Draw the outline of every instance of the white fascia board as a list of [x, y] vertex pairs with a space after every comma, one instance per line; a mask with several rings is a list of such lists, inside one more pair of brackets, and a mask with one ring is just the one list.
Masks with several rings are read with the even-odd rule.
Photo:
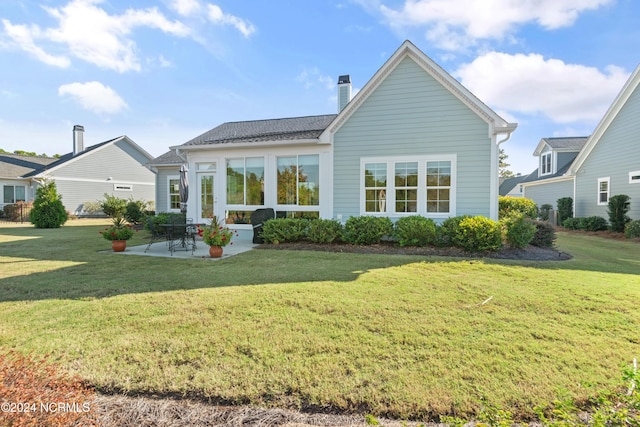
[[534, 186], [539, 185], [559, 182], [573, 180], [575, 179], [575, 176], [566, 174], [562, 175], [563, 176], [534, 181], [523, 183], [525, 182], [523, 182], [518, 185], [522, 185], [524, 187]]
[[284, 147], [304, 145], [306, 146], [313, 145], [320, 145], [320, 141], [317, 139], [305, 139], [299, 140], [273, 141], [245, 142], [239, 143], [230, 143], [212, 144], [188, 146], [183, 146], [181, 145], [168, 147], [171, 149], [179, 151], [184, 153], [198, 151], [207, 151], [252, 148], [256, 148], [263, 147], [267, 148], [278, 147]]

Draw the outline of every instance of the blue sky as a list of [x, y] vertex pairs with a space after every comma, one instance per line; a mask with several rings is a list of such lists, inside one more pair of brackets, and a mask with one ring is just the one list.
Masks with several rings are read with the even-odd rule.
[[513, 172], [530, 173], [536, 166], [532, 153], [542, 136], [589, 136], [640, 60], [640, 2], [634, 0], [295, 0], [135, 0], [1, 0], [0, 11], [0, 148], [61, 155], [72, 150], [72, 125], [84, 125], [86, 146], [125, 134], [154, 156], [224, 122], [333, 113], [337, 111], [337, 76], [350, 73], [354, 89], [359, 90], [398, 47], [407, 38], [507, 120], [520, 124], [510, 141], [503, 145]]

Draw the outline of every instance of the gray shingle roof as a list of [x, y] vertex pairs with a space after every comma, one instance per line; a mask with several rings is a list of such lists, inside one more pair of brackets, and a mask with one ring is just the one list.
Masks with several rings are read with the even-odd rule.
[[34, 170], [29, 173], [24, 174], [24, 177], [34, 176], [38, 174], [47, 169], [51, 169], [67, 162], [74, 158], [79, 156], [83, 156], [92, 151], [100, 147], [118, 139], [123, 137], [122, 136], [106, 141], [102, 142], [86, 148], [82, 152], [75, 155], [71, 152], [64, 155], [56, 159], [52, 162], [41, 168], [36, 170]]
[[148, 164], [152, 166], [168, 166], [181, 165], [185, 161], [179, 157], [173, 149], [151, 160]]
[[27, 156], [1, 153], [0, 156], [0, 176], [7, 178], [14, 178], [21, 177], [28, 174], [42, 170], [49, 165], [58, 161], [58, 158]]
[[301, 139], [316, 139], [324, 131], [335, 118], [336, 114], [326, 115], [273, 119], [224, 123], [183, 144], [184, 147], [192, 146], [213, 145], [240, 142], [246, 143], [264, 141], [281, 141]]
[[579, 151], [585, 144], [588, 138], [589, 137], [550, 137], [541, 139], [546, 142], [552, 149], [559, 149], [574, 150]]
[[505, 179], [499, 186], [499, 195], [505, 196], [517, 185], [524, 181], [527, 177], [526, 175], [517, 176]]

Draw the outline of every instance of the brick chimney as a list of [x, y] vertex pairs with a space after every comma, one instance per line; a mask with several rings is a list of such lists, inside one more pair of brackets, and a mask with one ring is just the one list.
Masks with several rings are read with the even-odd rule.
[[349, 75], [340, 75], [338, 81], [338, 112], [341, 112], [346, 105], [350, 102], [352, 94], [352, 87]]
[[74, 125], [73, 132], [73, 154], [74, 156], [84, 151], [84, 127], [80, 125]]

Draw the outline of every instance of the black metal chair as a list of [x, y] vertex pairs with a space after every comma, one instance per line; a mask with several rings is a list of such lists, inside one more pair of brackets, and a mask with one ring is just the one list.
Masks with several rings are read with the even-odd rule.
[[251, 214], [250, 219], [253, 229], [253, 240], [252, 240], [254, 244], [260, 244], [265, 243], [261, 236], [264, 222], [270, 219], [276, 218], [276, 214], [272, 208], [266, 208], [264, 209], [257, 209]]
[[165, 241], [165, 243], [168, 243], [169, 236], [167, 232], [157, 228], [154, 223], [152, 217], [147, 217], [147, 225], [151, 233], [150, 241], [146, 248], [144, 252], [146, 253], [150, 248], [152, 244], [158, 241]]

